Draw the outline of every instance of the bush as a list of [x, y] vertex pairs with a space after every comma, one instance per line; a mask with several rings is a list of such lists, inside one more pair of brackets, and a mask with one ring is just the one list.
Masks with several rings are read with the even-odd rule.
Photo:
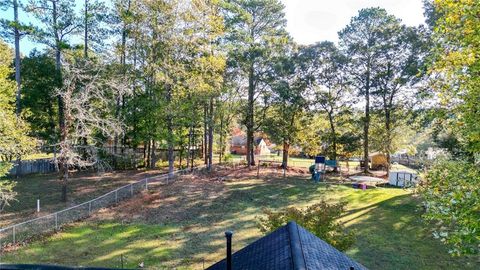
[[11, 162], [0, 161], [0, 178], [1, 178], [7, 175], [7, 174], [12, 167], [13, 166]]
[[228, 163], [229, 162], [233, 162], [233, 155], [229, 153], [225, 154], [223, 157], [223, 161]]
[[308, 207], [304, 209], [299, 209], [292, 207], [284, 209], [278, 212], [274, 212], [265, 208], [264, 211], [265, 217], [260, 217], [258, 226], [263, 233], [268, 233], [284, 225], [288, 222], [293, 220], [311, 232], [315, 235], [341, 251], [345, 251], [354, 244], [355, 240], [354, 231], [347, 232], [343, 225], [336, 220], [344, 213], [345, 203], [330, 204], [322, 200], [321, 202]]
[[478, 254], [480, 247], [480, 168], [469, 162], [461, 161], [444, 160], [436, 163], [430, 169], [424, 176], [424, 181], [421, 183], [420, 190], [424, 200], [425, 211], [424, 218], [433, 224], [434, 228], [433, 236], [439, 239], [450, 247], [449, 252], [454, 255]]

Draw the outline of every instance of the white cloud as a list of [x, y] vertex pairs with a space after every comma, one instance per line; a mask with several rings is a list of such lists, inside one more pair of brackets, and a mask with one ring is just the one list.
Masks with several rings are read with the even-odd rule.
[[358, 10], [362, 8], [375, 7], [381, 7], [386, 9], [390, 13], [401, 19], [406, 25], [418, 25], [424, 23], [423, 8], [422, 0], [282, 0], [286, 7], [287, 29], [297, 42], [303, 44], [310, 44], [315, 42], [324, 40], [337, 41], [337, 32], [344, 28], [350, 21], [352, 17], [358, 14]]

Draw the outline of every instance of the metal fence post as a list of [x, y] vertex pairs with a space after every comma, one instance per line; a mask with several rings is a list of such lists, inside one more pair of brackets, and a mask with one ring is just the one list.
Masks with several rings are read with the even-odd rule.
[[58, 212], [56, 212], [55, 215], [55, 229], [58, 230]]
[[260, 165], [260, 161], [258, 161], [257, 172], [257, 178], [259, 178]]
[[131, 197], [133, 197], [133, 183], [132, 185], [131, 183], [130, 188]]
[[16, 242], [16, 228], [15, 230], [16, 226], [13, 226], [13, 244], [17, 243]]
[[115, 203], [118, 203], [118, 189], [116, 189], [115, 192]]
[[148, 178], [146, 178], [145, 181], [145, 190], [148, 190]]
[[91, 212], [91, 200], [89, 203], [88, 213], [90, 216]]

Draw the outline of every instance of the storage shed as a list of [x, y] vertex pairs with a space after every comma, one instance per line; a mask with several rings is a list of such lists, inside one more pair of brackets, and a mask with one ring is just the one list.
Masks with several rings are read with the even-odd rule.
[[386, 155], [380, 152], [374, 152], [369, 155], [369, 165], [371, 169], [377, 169], [386, 168], [388, 165], [387, 159]]
[[403, 187], [414, 186], [417, 184], [418, 180], [417, 176], [415, 173], [407, 171], [390, 171], [389, 176], [389, 184], [394, 186]]

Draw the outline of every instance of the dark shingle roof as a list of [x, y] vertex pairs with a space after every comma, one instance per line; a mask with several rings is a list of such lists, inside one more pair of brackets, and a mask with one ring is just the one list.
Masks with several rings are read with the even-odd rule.
[[239, 146], [246, 145], [246, 136], [242, 135], [235, 135], [237, 136], [232, 136], [231, 141], [232, 146]]
[[[367, 269], [327, 243], [294, 222], [289, 222], [288, 224], [232, 254], [232, 270], [239, 270], [304, 270], [323, 269], [327, 270], [340, 269], [350, 270], [352, 266], [354, 270]], [[224, 259], [206, 269], [209, 270], [226, 270], [226, 260]]]
[[[247, 144], [247, 139], [245, 135], [234, 135], [236, 136], [232, 136], [231, 141], [231, 145], [234, 146], [243, 146]], [[254, 140], [254, 144], [258, 146], [263, 139], [262, 137], [255, 137]]]

